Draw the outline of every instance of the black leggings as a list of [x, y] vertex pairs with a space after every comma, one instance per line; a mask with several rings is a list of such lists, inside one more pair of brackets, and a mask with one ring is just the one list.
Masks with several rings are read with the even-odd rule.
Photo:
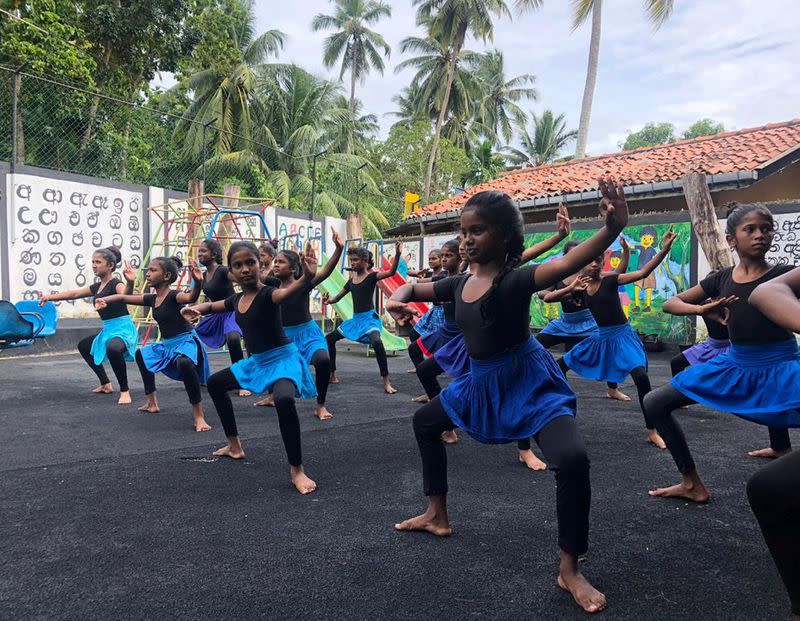
[[322, 405], [325, 404], [327, 392], [330, 380], [331, 367], [331, 363], [328, 351], [321, 349], [314, 353], [311, 360], [311, 364], [315, 369], [315, 378], [317, 393], [317, 403]]
[[[202, 399], [200, 385], [200, 381], [197, 367], [191, 359], [184, 355], [180, 355], [169, 364], [179, 372], [191, 404], [193, 405], [201, 403]], [[155, 378], [155, 374], [146, 367], [140, 348], [136, 353], [135, 357], [143, 382], [146, 396], [156, 392]], [[202, 360], [202, 345], [196, 340], [198, 360]]]
[[[644, 415], [647, 430], [652, 430], [654, 427], [649, 420], [648, 415], [644, 406], [644, 398], [651, 390], [651, 385], [649, 375], [644, 367], [637, 367], [631, 370], [630, 375], [636, 387], [638, 395], [640, 406]], [[556, 361], [565, 375], [569, 369], [563, 357]], [[617, 385], [609, 383], [609, 388], [616, 388]]]
[[[589, 512], [591, 495], [589, 475], [589, 459], [572, 416], [560, 416], [548, 423], [534, 438], [544, 454], [546, 461], [555, 474], [557, 490], [557, 511], [560, 549], [569, 554], [576, 556], [586, 553], [588, 546]], [[439, 399], [436, 398], [416, 411], [413, 418], [413, 426], [422, 459], [424, 492], [427, 496], [442, 495], [448, 493], [447, 472], [447, 455], [441, 435], [445, 431], [453, 430], [455, 426], [444, 410]]]
[[[387, 358], [385, 348], [378, 331], [372, 331], [367, 334], [369, 341], [369, 345], [374, 351], [379, 366], [381, 377], [386, 377], [389, 375]], [[336, 368], [336, 342], [345, 338], [338, 330], [334, 330], [326, 335], [326, 340], [328, 344], [328, 348], [331, 372], [335, 372]]]
[[[125, 392], [129, 391], [127, 376], [127, 370], [125, 358], [126, 347], [124, 342], [119, 338], [112, 338], [107, 342], [106, 349], [106, 355], [119, 384], [120, 392]], [[83, 338], [78, 344], [78, 351], [97, 376], [101, 385], [109, 384], [110, 380], [102, 364], [96, 365], [91, 354], [91, 347], [96, 336]]]
[[[666, 384], [649, 393], [644, 400], [644, 406], [647, 418], [655, 427], [663, 439], [673, 458], [679, 471], [684, 475], [694, 471], [696, 467], [683, 432], [672, 413], [675, 409], [695, 403], [692, 399], [688, 398], [670, 384]], [[770, 447], [777, 451], [784, 451], [791, 448], [788, 429], [769, 427]]]
[[[278, 417], [280, 430], [290, 466], [302, 466], [301, 438], [299, 420], [295, 404], [295, 384], [289, 379], [280, 379], [272, 386], [272, 393]], [[242, 389], [229, 367], [214, 374], [209, 378], [207, 386], [209, 393], [217, 411], [224, 431], [227, 438], [239, 437], [234, 413], [229, 391]]]
[[232, 364], [241, 361], [244, 357], [241, 341], [241, 335], [237, 332], [229, 332], [226, 336], [226, 342]]
[[[536, 338], [545, 349], [549, 349], [559, 344], [564, 344], [565, 348], [565, 352], [569, 352], [574, 346], [586, 338], [587, 337], [570, 337], [547, 334], [540, 332], [536, 334]], [[614, 390], [618, 388], [618, 383], [612, 382], [606, 382], [609, 389]], [[528, 449], [530, 444], [528, 441]]]
[[793, 613], [800, 616], [800, 452], [779, 458], [752, 476], [747, 485], [747, 491], [750, 504], [761, 528], [764, 538], [789, 594]]
[[679, 353], [670, 360], [670, 365], [673, 378], [679, 373], [687, 368], [691, 366], [688, 360], [683, 353]]

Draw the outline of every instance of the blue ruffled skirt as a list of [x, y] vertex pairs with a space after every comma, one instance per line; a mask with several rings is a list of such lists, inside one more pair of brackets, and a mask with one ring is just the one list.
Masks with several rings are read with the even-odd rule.
[[457, 378], [470, 372], [471, 362], [463, 333], [458, 333], [460, 334], [437, 349], [433, 357], [446, 374], [452, 378]]
[[369, 344], [369, 339], [367, 335], [371, 332], [375, 331], [382, 332], [383, 326], [380, 318], [374, 310], [359, 313], [355, 313], [351, 319], [345, 321], [339, 326], [338, 331], [346, 338], [353, 341]]
[[125, 358], [128, 360], [134, 360], [135, 353], [138, 341], [138, 331], [129, 315], [123, 316], [103, 321], [103, 327], [99, 334], [94, 338], [91, 347], [90, 352], [96, 365], [102, 364], [106, 359], [106, 348], [109, 341], [114, 338], [120, 338], [125, 345], [126, 349]]
[[800, 351], [793, 338], [782, 342], [757, 345], [745, 345], [731, 344], [728, 353], [719, 355], [709, 362], [687, 368], [671, 380], [672, 385], [684, 395], [705, 406], [722, 411], [729, 412], [756, 423], [777, 427], [800, 427]]
[[585, 309], [580, 311], [572, 313], [565, 313], [559, 318], [552, 321], [542, 329], [542, 333], [556, 336], [569, 337], [584, 337], [589, 336], [597, 332], [598, 327], [589, 309]]
[[241, 329], [236, 322], [235, 317], [235, 313], [233, 311], [224, 313], [212, 313], [204, 316], [200, 322], [196, 325], [195, 330], [196, 334], [205, 345], [213, 349], [219, 349], [226, 345], [227, 335], [232, 332], [242, 334]]
[[623, 382], [633, 369], [639, 367], [648, 368], [647, 356], [640, 338], [629, 324], [625, 323], [620, 325], [599, 327], [596, 332], [575, 345], [571, 350], [565, 354], [564, 359], [568, 367], [582, 377], [589, 379], [616, 382]]
[[444, 308], [441, 306], [434, 306], [429, 310], [415, 323], [414, 328], [421, 337], [432, 333], [440, 328], [445, 323], [444, 314]]
[[157, 342], [151, 343], [141, 348], [141, 355], [146, 368], [153, 373], [161, 372], [172, 380], [182, 380], [181, 375], [174, 363], [177, 358], [182, 355], [190, 359], [196, 365], [201, 384], [205, 384], [210, 374], [210, 367], [205, 349], [194, 332], [188, 332]]
[[512, 349], [485, 360], [472, 359], [471, 372], [456, 379], [440, 393], [440, 399], [445, 411], [454, 423], [481, 443], [503, 443], [530, 438], [540, 431], [550, 421], [560, 416], [576, 416], [576, 398], [560, 369], [552, 357], [534, 337]]
[[430, 357], [443, 346], [453, 339], [461, 335], [461, 330], [457, 323], [453, 320], [448, 321], [446, 320], [440, 328], [433, 332], [421, 337], [416, 341], [425, 356]]
[[297, 348], [301, 357], [307, 364], [311, 364], [311, 360], [315, 352], [322, 350], [327, 351], [328, 349], [324, 334], [314, 320], [312, 320], [306, 323], [292, 326], [284, 326], [284, 333]]
[[307, 363], [302, 359], [294, 342], [259, 353], [252, 354], [248, 357], [234, 364], [230, 368], [240, 387], [255, 393], [263, 393], [269, 391], [276, 382], [281, 379], [287, 379], [295, 383], [295, 397], [309, 399], [317, 396], [316, 388]]
[[728, 352], [731, 342], [727, 339], [714, 339], [709, 337], [706, 341], [697, 344], [687, 349], [682, 352], [689, 364], [693, 366], [707, 362], [724, 353]]

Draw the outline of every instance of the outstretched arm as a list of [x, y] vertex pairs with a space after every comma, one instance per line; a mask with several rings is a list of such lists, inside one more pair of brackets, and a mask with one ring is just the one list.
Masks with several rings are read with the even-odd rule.
[[50, 301], [54, 302], [59, 301], [85, 298], [90, 297], [92, 293], [89, 287], [83, 287], [83, 288], [65, 291], [51, 294], [41, 295], [39, 299], [39, 305], [41, 306]]
[[181, 304], [193, 304], [198, 300], [201, 292], [202, 284], [202, 272], [194, 259], [190, 259], [190, 271], [193, 281], [193, 287], [187, 291], [179, 291], [176, 295], [176, 301]]
[[759, 310], [775, 323], [794, 332], [800, 332], [800, 301], [798, 297], [800, 293], [800, 267], [795, 269], [767, 282], [757, 286], [749, 298], [748, 302]]
[[402, 249], [402, 242], [398, 240], [395, 243], [395, 254], [393, 262], [390, 270], [384, 272], [380, 270], [377, 274], [377, 280], [381, 280], [393, 276], [397, 271], [400, 262]]
[[608, 179], [600, 179], [599, 187], [602, 198], [599, 206], [601, 215], [605, 216], [605, 226], [591, 237], [572, 249], [568, 254], [539, 265], [534, 273], [535, 285], [538, 290], [545, 289], [567, 276], [575, 274], [606, 250], [624, 228], [628, 220], [628, 207], [625, 199], [623, 186]]
[[707, 317], [726, 326], [729, 318], [729, 306], [738, 300], [738, 296], [731, 296], [724, 298], [719, 298], [709, 301], [708, 294], [701, 285], [697, 285], [667, 300], [663, 306], [663, 312], [678, 316], [688, 316], [695, 315]]
[[[113, 294], [101, 298], [97, 298], [94, 305], [96, 310], [101, 310], [106, 308], [109, 303], [122, 302], [128, 305], [144, 306], [144, 295]], [[121, 282], [119, 287], [125, 287]]]
[[551, 237], [528, 248], [523, 251], [522, 256], [521, 264], [524, 264], [537, 258], [554, 247], [563, 240], [568, 237], [571, 231], [571, 225], [566, 207], [561, 203], [556, 214], [557, 232]]
[[335, 250], [333, 254], [329, 259], [322, 269], [318, 271], [312, 282], [313, 286], [316, 286], [328, 278], [332, 274], [338, 263], [343, 251], [343, 243], [337, 231], [332, 228], [332, 236], [335, 246]]
[[617, 267], [615, 271], [619, 274], [623, 274], [627, 272], [629, 264], [630, 259], [631, 251], [630, 247], [624, 237], [620, 237], [620, 241], [622, 249], [622, 259], [620, 263]]
[[405, 324], [413, 318], [421, 316], [421, 313], [416, 309], [411, 307], [408, 303], [414, 301], [435, 301], [435, 283], [411, 283], [402, 286], [397, 289], [386, 303], [385, 308], [401, 325]]
[[645, 266], [633, 272], [622, 274], [619, 277], [619, 284], [624, 285], [639, 281], [650, 275], [666, 257], [669, 253], [677, 235], [673, 230], [671, 225], [669, 229], [662, 239], [662, 248]]
[[192, 306], [186, 306], [181, 309], [181, 315], [188, 321], [193, 322], [208, 314], [217, 313], [224, 313], [228, 311], [224, 300], [213, 302], [208, 302]]
[[586, 290], [589, 278], [585, 277], [578, 277], [565, 287], [551, 291], [543, 292], [541, 299], [547, 303], [553, 303], [558, 302], [569, 296], [571, 294], [576, 291]]

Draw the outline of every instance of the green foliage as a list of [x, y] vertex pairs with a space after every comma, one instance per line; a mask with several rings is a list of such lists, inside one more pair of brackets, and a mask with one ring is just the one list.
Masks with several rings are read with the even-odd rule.
[[489, 141], [484, 141], [476, 148], [471, 151], [468, 168], [463, 175], [461, 180], [464, 187], [468, 187], [494, 179], [498, 177], [500, 173], [505, 167], [505, 161], [502, 155], [493, 151], [493, 144]]
[[524, 125], [519, 125], [517, 129], [520, 135], [521, 149], [510, 146], [503, 147], [509, 160], [513, 163], [518, 165], [525, 164], [535, 166], [556, 160], [563, 148], [577, 137], [577, 130], [566, 130], [565, 114], [554, 116], [552, 111], [548, 109], [539, 116], [532, 114], [532, 135]]
[[697, 121], [691, 125], [688, 129], [683, 132], [682, 137], [684, 139], [689, 139], [717, 134], [725, 131], [724, 125], [720, 122], [716, 122], [709, 118], [705, 118]]
[[655, 123], [651, 122], [646, 124], [639, 132], [628, 132], [627, 136], [624, 142], [619, 145], [623, 150], [628, 150], [643, 147], [653, 146], [675, 142], [675, 129], [673, 123]]

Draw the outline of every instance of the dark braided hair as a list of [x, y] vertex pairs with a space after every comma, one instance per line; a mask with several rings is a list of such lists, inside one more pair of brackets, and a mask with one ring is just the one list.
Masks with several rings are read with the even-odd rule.
[[367, 264], [368, 269], [372, 269], [374, 265], [373, 253], [363, 246], [357, 247], [352, 247], [347, 250], [348, 256], [354, 256], [359, 258]]
[[213, 259], [216, 263], [221, 265], [223, 262], [223, 251], [221, 245], [217, 240], [208, 238], [201, 243], [212, 253]]
[[[256, 247], [255, 244], [249, 241], [235, 241], [229, 248], [227, 255], [227, 263], [230, 265], [232, 257], [235, 253], [241, 250], [246, 250], [250, 252], [259, 260], [259, 248]], [[273, 253], [274, 255], [274, 248]]]
[[170, 274], [170, 278], [168, 278], [169, 285], [170, 284], [174, 283], [177, 279], [183, 266], [182, 260], [176, 256], [167, 257], [163, 256], [161, 257], [157, 257], [151, 260], [158, 263], [163, 271]]
[[748, 213], [755, 212], [759, 213], [767, 217], [774, 227], [774, 221], [773, 216], [769, 209], [764, 205], [760, 203], [754, 203], [742, 204], [735, 202], [731, 202], [726, 205], [726, 214], [727, 218], [726, 227], [726, 234], [730, 236], [735, 236], [736, 229], [743, 219]]
[[299, 254], [297, 252], [290, 250], [281, 250], [278, 254], [284, 256], [288, 262], [292, 270], [292, 273], [295, 279], [301, 278], [303, 273]]
[[96, 249], [95, 253], [102, 255], [105, 260], [113, 267], [111, 268], [116, 268], [122, 260], [122, 256], [120, 251], [117, 247], [113, 246], [108, 247]]
[[446, 249], [458, 256], [459, 252], [460, 241], [457, 239], [450, 239], [452, 240], [445, 241], [442, 245], [441, 250]]
[[496, 293], [503, 279], [516, 268], [520, 265], [524, 248], [524, 227], [522, 215], [518, 208], [507, 194], [497, 191], [483, 191], [472, 195], [463, 208], [461, 213], [472, 210], [492, 228], [496, 230], [506, 238], [504, 262], [500, 270], [493, 280], [487, 295], [481, 304], [481, 315], [484, 320], [485, 324], [491, 323], [495, 316]]

